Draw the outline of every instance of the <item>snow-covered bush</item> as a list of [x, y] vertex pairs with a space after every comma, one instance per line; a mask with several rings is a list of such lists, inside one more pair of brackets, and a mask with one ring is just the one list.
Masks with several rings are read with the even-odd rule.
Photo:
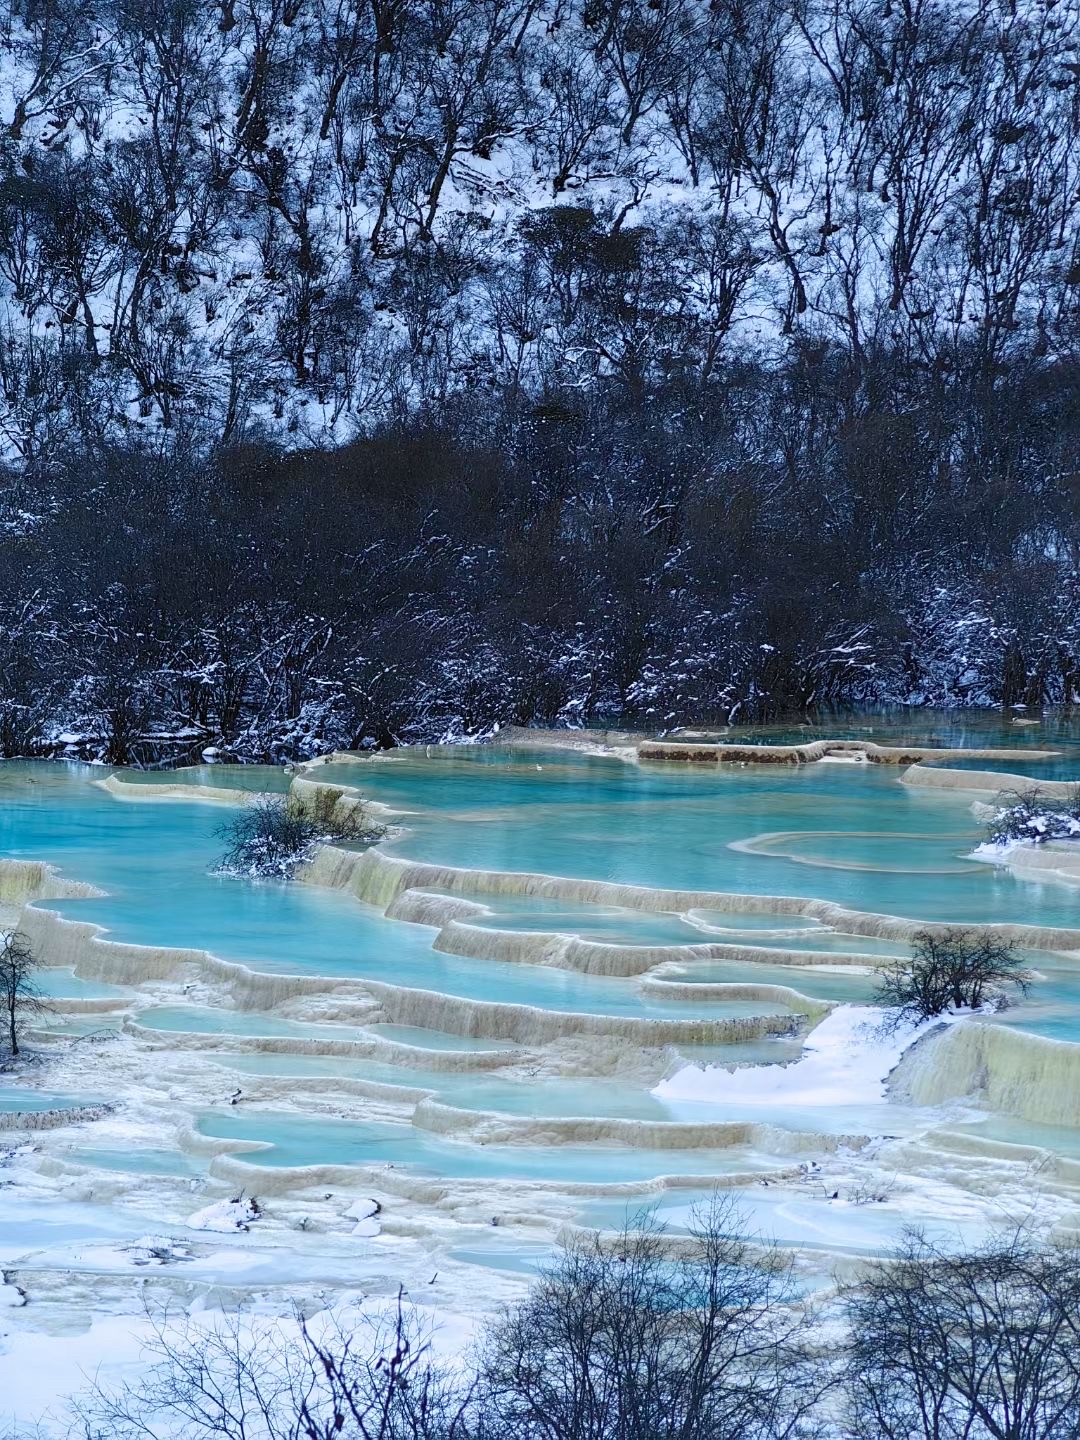
[[1050, 798], [1037, 788], [1019, 792], [1004, 792], [998, 798], [998, 807], [987, 828], [987, 840], [989, 844], [1002, 845], [1014, 842], [1044, 843], [1051, 840], [1080, 840], [1080, 785], [1076, 785], [1064, 799]]
[[361, 805], [342, 811], [337, 805], [342, 792], [330, 789], [319, 789], [312, 800], [301, 802], [293, 798], [265, 795], [256, 796], [219, 828], [218, 833], [226, 842], [227, 847], [218, 865], [219, 871], [226, 874], [287, 879], [324, 843], [372, 844], [383, 836], [385, 828], [373, 823]]

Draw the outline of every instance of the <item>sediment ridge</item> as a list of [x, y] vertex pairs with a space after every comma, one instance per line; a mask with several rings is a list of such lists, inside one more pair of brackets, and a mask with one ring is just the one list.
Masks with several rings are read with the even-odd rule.
[[683, 1044], [700, 1045], [740, 1043], [772, 1036], [791, 1036], [798, 1027], [800, 1016], [772, 1015], [694, 1019], [671, 1019], [632, 1015], [560, 1011], [504, 1002], [483, 1002], [433, 991], [395, 987], [382, 982], [365, 981], [366, 988], [380, 1000], [388, 1018], [397, 1023], [477, 1038], [504, 1039], [523, 1044], [542, 1044], [572, 1036], [585, 1035], [627, 1040], [646, 1047]]
[[[864, 954], [841, 955], [838, 963], [832, 952], [792, 951], [764, 946], [721, 942], [664, 946], [646, 946], [597, 941], [557, 932], [504, 930], [452, 920], [438, 932], [432, 947], [435, 951], [504, 964], [530, 964], [608, 978], [638, 978], [665, 964], [715, 960], [794, 966], [792, 956], [797, 953], [800, 965], [829, 964], [880, 965], [886, 957]], [[743, 998], [771, 998], [771, 986], [757, 986]], [[799, 996], [817, 1013], [818, 1003]]]
[[[684, 740], [644, 741], [636, 745], [638, 758], [647, 762], [674, 761], [686, 763], [797, 764], [812, 763], [833, 756], [854, 756], [868, 763], [910, 766], [924, 760], [949, 757], [997, 760], [1016, 760], [1016, 749], [884, 745], [869, 741], [820, 739], [799, 744], [746, 744]], [[1056, 750], [1033, 750], [1024, 752], [1025, 758], [1036, 760], [1053, 759], [1062, 753]]]
[[725, 1149], [744, 1147], [779, 1156], [864, 1147], [870, 1141], [866, 1134], [832, 1135], [820, 1132], [788, 1130], [780, 1126], [750, 1121], [689, 1122], [673, 1120], [508, 1115], [500, 1112], [467, 1110], [430, 1097], [417, 1104], [411, 1123], [432, 1133], [484, 1144], [539, 1146], [601, 1144], [660, 1150]]
[[1080, 1044], [1056, 1040], [998, 1024], [969, 1020], [931, 1032], [909, 1051], [892, 1077], [893, 1092], [919, 1105], [935, 1105], [971, 1096], [990, 1109], [1037, 1123], [1074, 1127], [1080, 1125]]
[[[323, 847], [300, 877], [307, 882], [343, 890], [387, 913], [405, 891], [444, 891], [458, 898], [463, 895], [534, 896], [657, 912], [684, 912], [699, 909], [805, 916], [849, 934], [908, 942], [929, 922], [850, 909], [833, 902], [800, 897], [666, 889], [537, 873], [455, 868], [389, 855], [376, 846], [365, 851], [349, 851], [333, 845]], [[1012, 923], [997, 923], [985, 927], [1000, 937], [1034, 949], [1065, 950], [1080, 948], [1080, 928], [1046, 927]], [[933, 928], [945, 932], [971, 928], [963, 922], [933, 921]], [[830, 955], [829, 963], [842, 963], [842, 957]]]
[[[1014, 790], [1027, 791], [1035, 789], [1048, 798], [1068, 798], [1075, 790], [1078, 782], [1046, 779], [1002, 771], [984, 771], [953, 769], [943, 766], [928, 766], [914, 764], [900, 777], [901, 783], [910, 787], [930, 789], [963, 790], [997, 793]], [[1035, 752], [1027, 752], [1028, 758], [1035, 758]]]
[[38, 899], [97, 898], [103, 893], [91, 885], [61, 876], [54, 867], [43, 862], [0, 857], [0, 905], [19, 907]]
[[92, 1122], [103, 1118], [112, 1113], [115, 1107], [107, 1103], [99, 1103], [50, 1108], [42, 1110], [8, 1111], [0, 1112], [0, 1132], [15, 1131], [41, 1131], [61, 1128], [75, 1124]]
[[[21, 924], [42, 962], [110, 983], [138, 984], [148, 980], [178, 980], [197, 972], [223, 986], [238, 1009], [268, 1011], [303, 996], [336, 997], [342, 1004], [371, 1007], [361, 1023], [394, 1023], [478, 1038], [502, 1039], [525, 1044], [540, 1044], [574, 1035], [590, 1035], [627, 1040], [648, 1047], [676, 1044], [722, 1044], [793, 1033], [800, 1017], [772, 1015], [699, 1019], [569, 1012], [447, 995], [435, 991], [408, 988], [366, 978], [342, 979], [256, 971], [236, 962], [224, 961], [203, 950], [141, 946], [110, 940], [96, 923], [71, 920], [40, 907], [25, 910]], [[292, 1043], [298, 1048], [303, 1044], [318, 1044], [298, 1038]], [[347, 1045], [345, 1038], [329, 1044]]]
[[127, 801], [154, 801], [171, 799], [239, 806], [257, 792], [231, 788], [163, 781], [149, 783], [129, 782], [114, 773], [107, 777], [94, 781], [97, 786], [117, 798]]

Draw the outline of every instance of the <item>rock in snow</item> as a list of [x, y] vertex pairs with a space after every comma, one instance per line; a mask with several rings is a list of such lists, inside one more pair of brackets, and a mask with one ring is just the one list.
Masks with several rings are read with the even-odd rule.
[[188, 1228], [227, 1233], [248, 1230], [251, 1223], [259, 1218], [260, 1212], [257, 1204], [254, 1200], [241, 1196], [233, 1200], [215, 1202], [187, 1218]]
[[380, 1213], [381, 1207], [378, 1202], [366, 1198], [355, 1201], [344, 1213], [344, 1218], [356, 1220], [351, 1234], [364, 1238], [373, 1238], [381, 1233], [381, 1226], [376, 1217]]

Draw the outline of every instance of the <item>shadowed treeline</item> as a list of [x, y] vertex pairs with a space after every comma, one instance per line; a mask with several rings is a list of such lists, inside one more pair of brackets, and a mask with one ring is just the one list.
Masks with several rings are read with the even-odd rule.
[[115, 762], [183, 757], [211, 744], [250, 759], [479, 733], [494, 725], [620, 723], [656, 729], [687, 722], [750, 720], [824, 704], [875, 701], [951, 704], [1068, 703], [1077, 691], [1076, 477], [1062, 467], [1076, 420], [1073, 372], [1021, 368], [980, 400], [927, 383], [902, 414], [853, 408], [840, 371], [825, 363], [781, 374], [743, 366], [720, 392], [664, 391], [645, 411], [582, 395], [502, 416], [477, 403], [328, 452], [288, 452], [253, 444], [204, 457], [109, 449], [60, 455], [42, 472], [10, 478], [10, 522], [0, 539], [0, 747], [8, 754], [48, 751], [65, 731], [91, 737], [86, 748]]

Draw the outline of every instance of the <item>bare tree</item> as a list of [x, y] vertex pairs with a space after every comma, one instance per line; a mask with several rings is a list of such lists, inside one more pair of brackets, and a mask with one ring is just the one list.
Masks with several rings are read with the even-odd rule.
[[773, 1250], [755, 1256], [740, 1237], [740, 1210], [728, 1199], [719, 1198], [697, 1215], [688, 1243], [672, 1250], [647, 1213], [610, 1244], [595, 1236], [572, 1243], [522, 1303], [496, 1324], [482, 1352], [482, 1377], [505, 1433], [537, 1440], [782, 1440], [812, 1432], [811, 1414], [830, 1382], [828, 1366], [813, 1358], [806, 1339], [810, 1317], [795, 1295], [790, 1266]]
[[181, 1434], [192, 1440], [332, 1440], [466, 1440], [472, 1405], [471, 1385], [438, 1365], [431, 1351], [431, 1333], [400, 1293], [395, 1306], [358, 1318], [355, 1330], [333, 1323], [315, 1329], [300, 1318], [283, 1322], [283, 1329], [267, 1334], [243, 1317], [222, 1318], [210, 1326], [165, 1314], [153, 1318], [148, 1352], [152, 1361], [144, 1378], [117, 1392], [97, 1385], [86, 1400], [76, 1403], [78, 1432], [87, 1440], [156, 1440]]
[[3, 998], [8, 1043], [11, 1055], [16, 1058], [19, 1054], [19, 1039], [28, 1018], [41, 1014], [47, 1009], [35, 977], [39, 961], [27, 937], [15, 930], [0, 935], [0, 994]]
[[897, 1016], [922, 1020], [962, 1008], [978, 1009], [986, 1003], [1001, 1004], [1011, 990], [1026, 993], [1030, 977], [1014, 944], [1000, 939], [990, 930], [923, 931], [913, 937], [911, 957], [891, 962], [883, 972], [877, 998], [885, 1006], [896, 1007]]
[[946, 1251], [917, 1234], [908, 1239], [887, 1263], [872, 1268], [842, 1292], [849, 1333], [848, 1367], [845, 1388], [848, 1434], [854, 1440], [1066, 1440], [1080, 1428], [1080, 1261], [1074, 1249], [1044, 1249], [1023, 1232], [968, 1253]]

